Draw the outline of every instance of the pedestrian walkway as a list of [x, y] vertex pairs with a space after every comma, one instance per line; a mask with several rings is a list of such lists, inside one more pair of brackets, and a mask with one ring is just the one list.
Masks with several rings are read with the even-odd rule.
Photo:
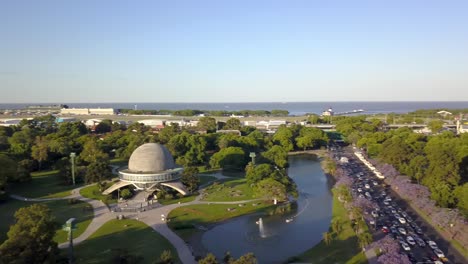
[[[200, 188], [200, 193], [195, 200], [187, 203], [173, 204], [156, 208], [151, 210], [136, 213], [131, 213], [119, 212], [124, 216], [133, 217], [137, 220], [142, 221], [167, 239], [176, 249], [182, 263], [191, 264], [197, 263], [194, 258], [192, 251], [186, 243], [166, 225], [166, 221], [168, 214], [173, 210], [179, 207], [184, 206], [198, 204], [240, 204], [258, 201], [264, 199], [257, 199], [238, 201], [215, 202], [207, 201], [202, 201], [203, 191], [205, 186]], [[17, 195], [9, 195], [13, 198], [22, 201], [35, 202], [60, 200], [75, 199], [89, 203], [93, 207], [94, 215], [93, 219], [84, 232], [73, 240], [73, 244], [77, 245], [89, 238], [94, 233], [104, 224], [109, 221], [117, 217], [110, 211], [107, 205], [100, 201], [81, 196], [80, 189], [91, 185], [87, 185], [72, 190], [72, 194], [68, 196], [60, 198], [28, 198]], [[205, 174], [208, 176], [213, 176], [219, 179], [230, 179], [233, 178], [218, 174]], [[69, 242], [59, 244], [59, 248], [68, 248]]]
[[369, 264], [378, 264], [377, 259], [377, 254], [376, 256], [374, 248], [369, 247], [367, 248], [366, 248], [364, 253], [365, 253], [367, 259]]

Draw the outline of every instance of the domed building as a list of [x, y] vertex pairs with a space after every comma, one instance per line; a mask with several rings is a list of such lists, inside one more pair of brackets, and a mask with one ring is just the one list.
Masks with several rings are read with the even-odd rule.
[[149, 192], [155, 191], [162, 185], [173, 189], [186, 196], [187, 191], [183, 184], [180, 181], [181, 175], [183, 168], [176, 166], [173, 157], [166, 147], [158, 143], [148, 143], [140, 146], [132, 153], [127, 167], [119, 171], [119, 177], [120, 181], [104, 191], [103, 194], [107, 195], [114, 191], [126, 186], [132, 185], [138, 190], [143, 190]]

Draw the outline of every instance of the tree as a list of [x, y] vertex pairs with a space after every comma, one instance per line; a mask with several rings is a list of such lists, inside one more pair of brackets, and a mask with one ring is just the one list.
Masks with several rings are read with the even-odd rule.
[[16, 223], [11, 226], [7, 234], [8, 238], [0, 247], [0, 254], [4, 263], [43, 263], [54, 258], [57, 252], [57, 244], [53, 239], [55, 232], [57, 226], [49, 208], [42, 204], [34, 204], [30, 206], [21, 208], [15, 213]]
[[112, 128], [112, 120], [106, 119], [104, 120], [102, 120], [95, 128], [94, 132], [98, 134], [107, 133], [107, 132], [111, 132]]
[[287, 199], [287, 191], [285, 185], [279, 182], [272, 178], [266, 178], [257, 183], [256, 188], [256, 193], [257, 193], [273, 200], [273, 199], [281, 201], [283, 201]]
[[168, 125], [167, 125], [162, 129], [159, 131], [158, 136], [159, 141], [163, 144], [164, 144], [168, 143], [171, 139], [181, 131], [180, 126], [176, 123], [172, 123]]
[[468, 217], [468, 183], [464, 183], [466, 184], [457, 187], [454, 192], [455, 198], [457, 202], [457, 207], [460, 211], [465, 217]]
[[214, 132], [217, 130], [217, 126], [216, 119], [211, 117], [201, 117], [198, 122], [197, 127], [198, 129], [207, 131], [209, 133]]
[[294, 134], [293, 130], [291, 128], [284, 126], [286, 125], [281, 125], [276, 132], [273, 137], [273, 141], [279, 143], [286, 151], [290, 151], [294, 150], [294, 141], [293, 143]]
[[216, 258], [212, 253], [208, 253], [205, 257], [205, 258], [199, 260], [198, 263], [199, 264], [217, 264], [219, 263]]
[[340, 218], [333, 218], [331, 224], [332, 229], [334, 233], [338, 235], [342, 230], [342, 227], [343, 223]]
[[261, 153], [261, 157], [267, 161], [269, 163], [277, 166], [280, 168], [285, 168], [288, 164], [288, 154], [286, 150], [281, 146], [277, 145], [275, 145], [266, 151]]
[[192, 193], [197, 190], [200, 182], [198, 175], [199, 171], [197, 167], [189, 167], [185, 168], [182, 174], [181, 182], [186, 186], [188, 191]]
[[225, 126], [224, 125], [223, 129], [228, 130], [240, 130], [241, 128], [241, 123], [239, 119], [235, 118], [231, 118], [227, 120]]
[[120, 192], [120, 196], [124, 199], [128, 199], [132, 197], [133, 195], [131, 191], [127, 188], [123, 189]]
[[372, 243], [372, 235], [368, 232], [367, 231], [358, 235], [359, 245], [363, 248], [371, 243]]
[[295, 138], [297, 146], [304, 149], [305, 150], [309, 148], [317, 148], [322, 146], [326, 146], [326, 145], [328, 141], [328, 137], [325, 132], [319, 129], [315, 128], [307, 127], [303, 127], [300, 131], [300, 136]]
[[239, 147], [228, 147], [221, 150], [213, 155], [210, 160], [210, 166], [213, 168], [221, 168], [227, 170], [241, 170], [246, 167], [247, 161], [246, 155], [243, 149]]
[[33, 165], [33, 162], [30, 160], [26, 159], [18, 162], [17, 167], [17, 172], [14, 178], [14, 181], [19, 182], [26, 182], [31, 180], [31, 173]]
[[17, 166], [16, 162], [5, 155], [0, 155], [0, 162], [1, 166], [0, 173], [0, 190], [4, 190], [7, 184], [10, 180], [15, 178], [15, 175], [17, 170]]
[[331, 242], [332, 242], [333, 238], [330, 232], [324, 232], [322, 235], [324, 243], [328, 246]]
[[24, 157], [29, 156], [30, 151], [35, 139], [35, 134], [34, 130], [28, 127], [26, 127], [21, 130], [16, 132], [10, 137], [8, 138], [8, 142], [10, 145], [10, 150], [13, 154]]
[[91, 138], [84, 143], [83, 151], [79, 154], [80, 159], [86, 162], [91, 163], [102, 162], [107, 160], [108, 159], [108, 155], [101, 150], [98, 145], [95, 139]]
[[264, 179], [269, 178], [271, 177], [274, 171], [274, 169], [272, 165], [268, 164], [260, 164], [256, 166], [247, 166], [246, 169], [246, 175], [245, 177], [249, 185], [257, 184], [260, 181]]
[[427, 126], [428, 126], [432, 133], [437, 133], [441, 131], [443, 127], [443, 121], [439, 120], [433, 120], [429, 122]]
[[96, 161], [87, 166], [87, 169], [85, 175], [85, 182], [87, 183], [100, 182], [106, 179], [108, 179], [112, 176], [111, 170], [107, 162], [100, 161]]
[[35, 145], [32, 146], [31, 153], [31, 157], [35, 160], [39, 162], [39, 171], [41, 168], [42, 162], [47, 160], [48, 158], [48, 141], [45, 137], [41, 136], [37, 136], [35, 141]]
[[254, 254], [252, 253], [248, 253], [238, 258], [240, 259], [234, 260], [232, 260], [228, 263], [231, 264], [256, 264], [258, 263], [256, 258]]
[[154, 263], [159, 264], [170, 264], [174, 263], [174, 260], [172, 254], [170, 250], [164, 250], [161, 254], [159, 260], [156, 262]]

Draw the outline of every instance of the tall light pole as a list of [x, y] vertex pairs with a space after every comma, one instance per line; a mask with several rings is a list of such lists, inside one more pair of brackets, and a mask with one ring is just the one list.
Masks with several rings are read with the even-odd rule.
[[255, 158], [256, 156], [255, 152], [250, 152], [250, 155], [249, 155], [252, 159], [252, 163], [255, 167]]
[[68, 250], [69, 252], [69, 263], [71, 264], [74, 262], [73, 253], [73, 230], [77, 229], [76, 228], [75, 224], [76, 220], [75, 218], [70, 218], [70, 219], [66, 221], [65, 225], [63, 225], [63, 230], [67, 232], [68, 232], [68, 236], [69, 246]]
[[72, 166], [72, 180], [74, 186], [75, 184], [75, 167], [74, 158], [76, 157], [76, 153], [75, 152], [71, 152], [70, 155], [71, 162]]

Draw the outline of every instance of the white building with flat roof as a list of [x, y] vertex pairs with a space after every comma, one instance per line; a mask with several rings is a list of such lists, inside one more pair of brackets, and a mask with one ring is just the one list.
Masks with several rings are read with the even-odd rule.
[[117, 112], [112, 108], [63, 108], [59, 111], [61, 115], [113, 115]]

